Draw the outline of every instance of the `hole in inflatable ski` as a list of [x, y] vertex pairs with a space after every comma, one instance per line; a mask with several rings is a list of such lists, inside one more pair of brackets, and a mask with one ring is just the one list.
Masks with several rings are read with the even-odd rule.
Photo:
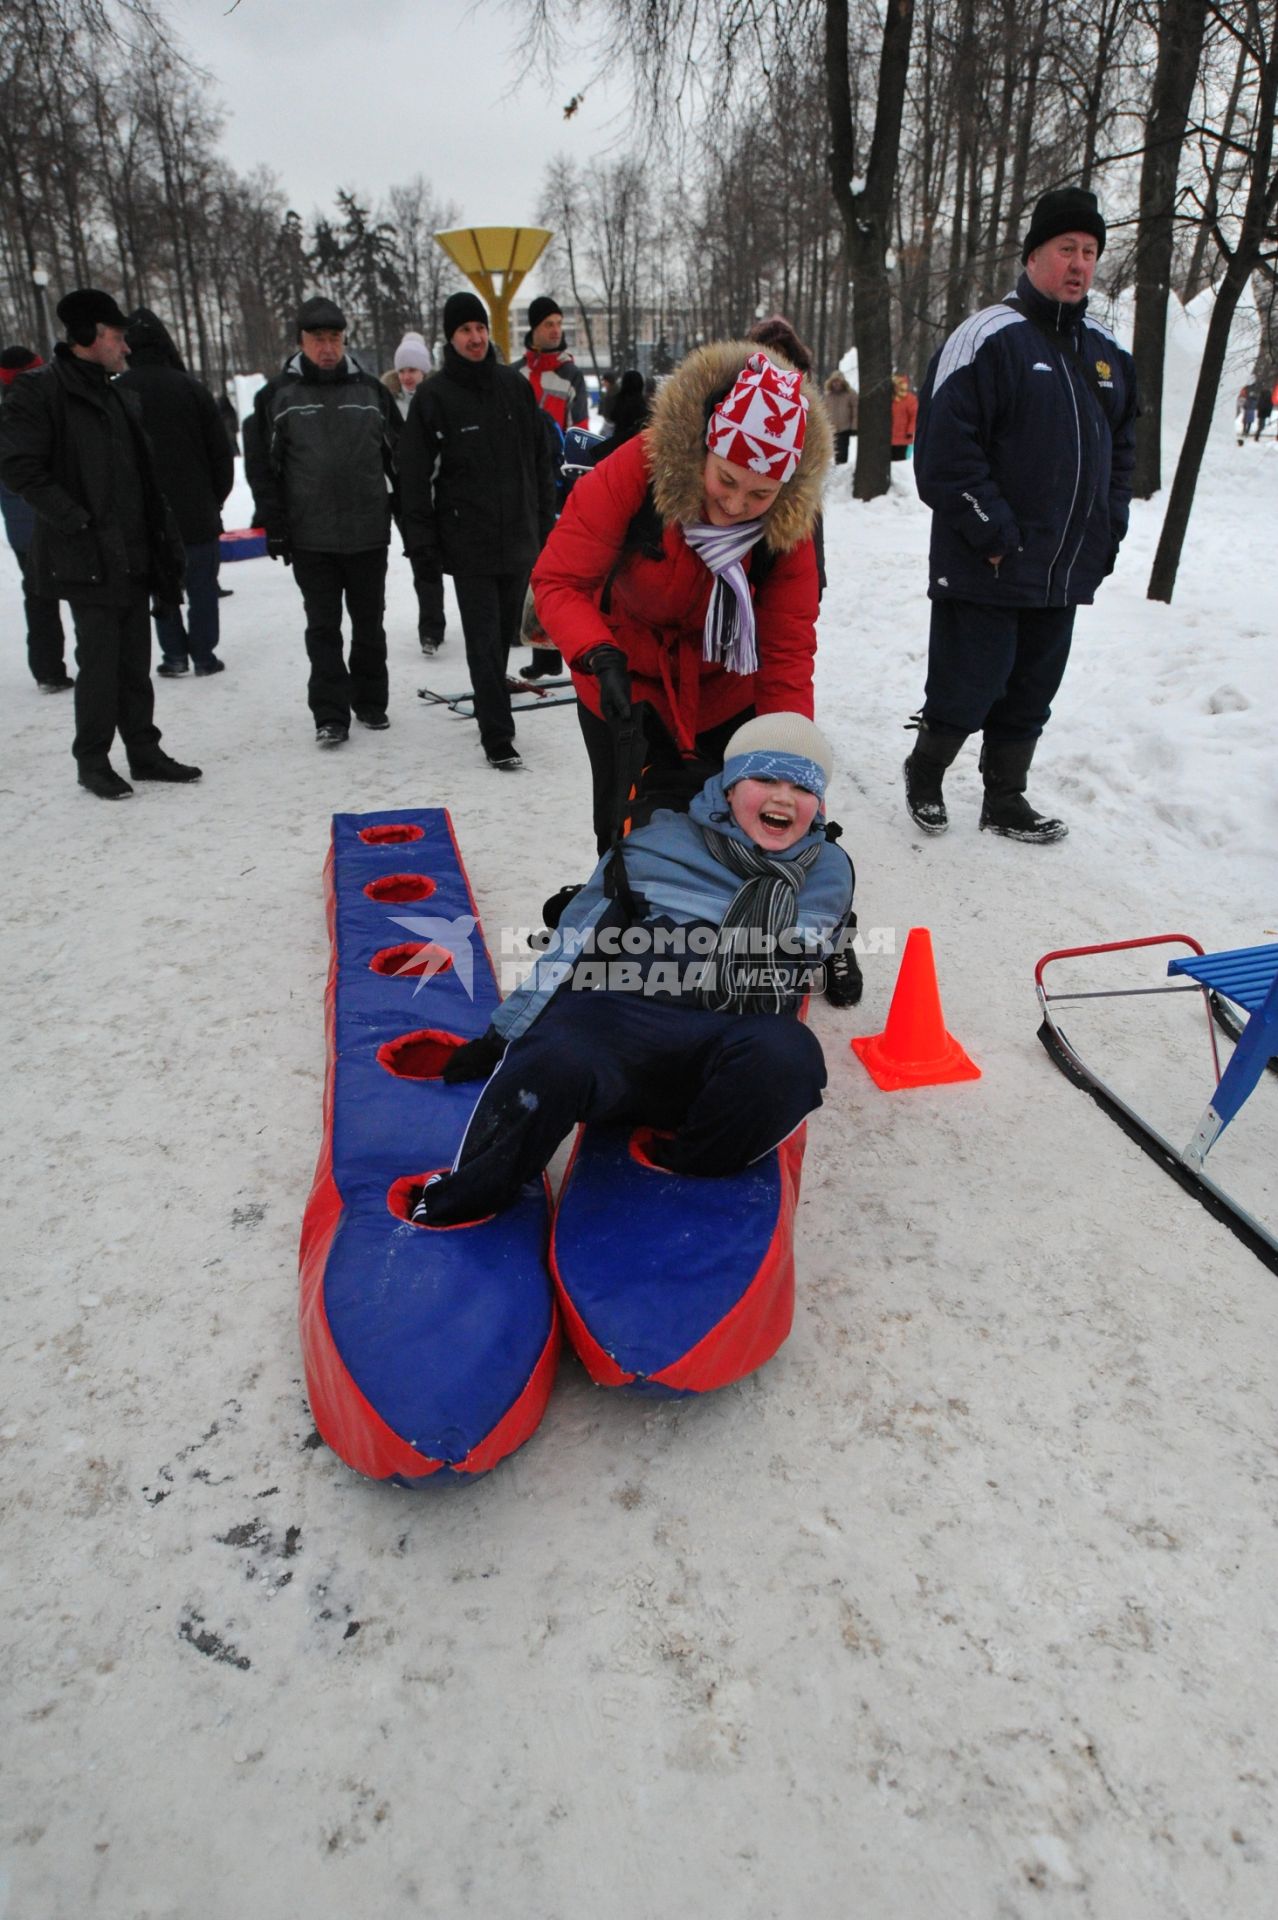
[[365, 843], [372, 846], [401, 844], [421, 840], [424, 836], [424, 829], [420, 826], [408, 823], [389, 823], [379, 826], [372, 826], [359, 830], [359, 838]]
[[674, 1137], [671, 1131], [642, 1126], [635, 1129], [630, 1139], [629, 1148], [631, 1158], [641, 1165], [668, 1174], [672, 1171], [650, 1157], [651, 1149], [655, 1142], [669, 1140]]
[[374, 902], [389, 904], [403, 904], [419, 902], [431, 897], [436, 890], [436, 882], [427, 876], [406, 873], [383, 876], [366, 884], [363, 889], [364, 895]]
[[377, 1051], [378, 1063], [395, 1076], [415, 1080], [438, 1080], [452, 1055], [467, 1042], [461, 1036], [440, 1030], [418, 1030], [404, 1034], [383, 1044]]
[[370, 962], [370, 970], [380, 975], [394, 977], [431, 978], [452, 968], [454, 958], [446, 949], [433, 943], [408, 942], [378, 951]]
[[433, 1226], [411, 1221], [411, 1213], [422, 1189], [430, 1178], [437, 1173], [443, 1174], [451, 1171], [447, 1166], [396, 1179], [387, 1193], [387, 1207], [394, 1217], [410, 1224], [421, 1225], [422, 1230], [434, 1232], [449, 1232], [483, 1224], [495, 1217], [491, 1212], [474, 1220]]

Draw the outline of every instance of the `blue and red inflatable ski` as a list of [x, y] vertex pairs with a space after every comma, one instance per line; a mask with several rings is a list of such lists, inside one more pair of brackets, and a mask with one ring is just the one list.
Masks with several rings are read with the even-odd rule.
[[416, 1227], [408, 1219], [408, 1193], [427, 1173], [451, 1165], [474, 1103], [474, 1086], [447, 1086], [438, 1077], [451, 1049], [486, 1030], [499, 994], [447, 812], [433, 809], [335, 817], [325, 875], [332, 952], [327, 992], [327, 1064], [323, 1141], [302, 1228], [300, 1327], [309, 1400], [322, 1439], [351, 1467], [372, 1477], [412, 1485], [440, 1474], [474, 1475], [488, 1470], [530, 1436], [541, 1419], [553, 1381], [560, 1342], [559, 1319], [547, 1267], [548, 1195], [543, 1181], [498, 1217], [454, 1230]]
[[594, 1382], [671, 1394], [703, 1393], [741, 1378], [767, 1361], [789, 1334], [794, 1304], [793, 1226], [805, 1139], [803, 1127], [757, 1164], [730, 1179], [692, 1179], [655, 1166], [644, 1153], [644, 1130], [603, 1126], [581, 1129], [559, 1199], [548, 1257], [548, 1187], [530, 1185], [513, 1207], [472, 1225], [437, 1230], [411, 1224], [408, 1196], [430, 1173], [452, 1165], [476, 1099], [474, 1083], [447, 1086], [440, 1077], [451, 1050], [486, 1031], [498, 998], [495, 977], [446, 811], [431, 810], [335, 816], [325, 876], [331, 942], [323, 1141], [302, 1228], [300, 1326], [309, 1399], [320, 1436], [349, 1466], [371, 1477], [414, 1486], [437, 1476], [483, 1474], [530, 1437], [544, 1413], [557, 1366], [561, 1314], [574, 1347]]

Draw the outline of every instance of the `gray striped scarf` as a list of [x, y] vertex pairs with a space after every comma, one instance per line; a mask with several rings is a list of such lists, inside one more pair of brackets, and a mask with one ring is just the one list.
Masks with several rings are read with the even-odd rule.
[[724, 527], [699, 522], [682, 528], [686, 542], [698, 555], [716, 579], [704, 625], [703, 661], [723, 664], [726, 670], [739, 674], [753, 674], [758, 666], [754, 612], [748, 578], [741, 563], [745, 555], [764, 536], [763, 518]]
[[716, 953], [708, 958], [696, 995], [698, 1004], [713, 1011], [738, 1013], [781, 1013], [798, 1004], [803, 992], [759, 976], [775, 971], [780, 961], [774, 939], [796, 925], [798, 894], [822, 847], [819, 841], [784, 861], [705, 826], [701, 828], [705, 842], [716, 860], [744, 878], [722, 919]]

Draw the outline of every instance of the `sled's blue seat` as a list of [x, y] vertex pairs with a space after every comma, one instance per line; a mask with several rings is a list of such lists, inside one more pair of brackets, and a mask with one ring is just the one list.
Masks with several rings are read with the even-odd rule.
[[1185, 1158], [1200, 1167], [1211, 1145], [1236, 1114], [1255, 1087], [1272, 1056], [1278, 1055], [1278, 944], [1175, 959], [1168, 964], [1169, 975], [1185, 975], [1227, 997], [1250, 1015], [1196, 1132], [1185, 1152]]

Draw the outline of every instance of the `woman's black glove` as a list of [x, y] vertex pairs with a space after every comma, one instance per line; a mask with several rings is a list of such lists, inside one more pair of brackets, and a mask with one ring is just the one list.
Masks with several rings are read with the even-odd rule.
[[604, 644], [595, 647], [572, 664], [584, 668], [595, 676], [599, 684], [601, 713], [604, 720], [614, 724], [623, 723], [631, 718], [631, 683], [625, 654], [615, 646]]
[[452, 1084], [478, 1079], [486, 1079], [492, 1072], [504, 1053], [507, 1041], [491, 1026], [481, 1037], [471, 1041], [454, 1051], [443, 1069], [441, 1077], [445, 1083]]

